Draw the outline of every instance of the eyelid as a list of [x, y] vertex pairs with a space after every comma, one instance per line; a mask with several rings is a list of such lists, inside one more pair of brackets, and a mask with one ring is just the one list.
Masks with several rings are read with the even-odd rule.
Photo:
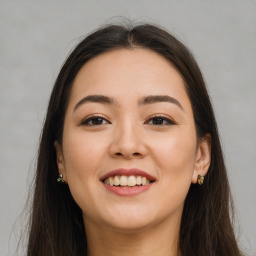
[[[94, 118], [101, 118], [105, 120], [106, 121], [108, 122], [106, 123], [111, 123], [106, 117], [100, 114], [91, 114], [89, 115], [84, 118], [79, 122], [79, 126], [81, 126], [86, 125], [85, 122], [88, 122]], [[87, 126], [95, 126], [93, 125], [89, 125], [87, 124]]]
[[[174, 118], [172, 118], [163, 114], [155, 114], [150, 116], [149, 116], [146, 121], [145, 123], [146, 123], [155, 118], [161, 118], [167, 121], [169, 123], [166, 125], [174, 125], [178, 123], [172, 119]], [[161, 126], [160, 124], [159, 126]], [[162, 126], [164, 126], [163, 124]]]

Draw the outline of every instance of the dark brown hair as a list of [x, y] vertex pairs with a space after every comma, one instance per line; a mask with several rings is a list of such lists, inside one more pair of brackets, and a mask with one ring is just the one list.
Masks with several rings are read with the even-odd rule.
[[87, 250], [86, 237], [81, 210], [72, 197], [68, 186], [62, 186], [56, 182], [58, 174], [54, 144], [55, 140], [62, 141], [63, 122], [72, 84], [81, 67], [89, 60], [102, 53], [119, 48], [131, 49], [137, 47], [149, 49], [161, 55], [174, 65], [183, 78], [187, 93], [191, 101], [197, 132], [198, 140], [207, 134], [211, 135], [212, 146], [211, 155], [211, 163], [203, 186], [192, 185], [186, 198], [181, 222], [179, 243], [183, 256], [203, 255], [212, 256], [229, 255], [236, 256], [241, 255], [238, 248], [233, 229], [230, 216], [233, 212], [232, 201], [215, 118], [212, 107], [200, 69], [188, 49], [179, 41], [163, 29], [153, 25], [143, 24], [138, 26], [124, 25], [110, 25], [102, 27], [82, 40], [72, 52], [65, 62], [58, 76], [52, 92], [42, 133], [38, 155], [37, 170], [35, 179], [33, 203], [29, 229], [29, 235], [27, 256], [42, 255], [67, 256], [86, 255]]

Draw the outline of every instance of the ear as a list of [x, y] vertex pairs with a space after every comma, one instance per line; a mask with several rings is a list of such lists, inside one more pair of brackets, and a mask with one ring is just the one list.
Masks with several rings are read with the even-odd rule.
[[211, 138], [210, 134], [206, 134], [203, 138], [200, 139], [196, 154], [196, 160], [193, 174], [192, 179], [192, 183], [196, 184], [198, 179], [198, 175], [203, 176], [204, 176], [207, 174], [211, 161]]
[[66, 183], [67, 181], [67, 177], [65, 168], [65, 164], [64, 159], [62, 147], [59, 142], [55, 141], [54, 144], [56, 152], [56, 160], [58, 168], [59, 174], [62, 174], [63, 175], [63, 179]]

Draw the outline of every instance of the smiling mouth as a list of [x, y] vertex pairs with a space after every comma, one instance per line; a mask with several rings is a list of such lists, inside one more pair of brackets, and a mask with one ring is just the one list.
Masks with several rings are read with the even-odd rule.
[[151, 181], [146, 177], [138, 175], [133, 175], [127, 176], [123, 175], [119, 176], [120, 175], [114, 175], [116, 176], [111, 176], [103, 180], [104, 184], [111, 186], [122, 187], [129, 187], [144, 186], [149, 185], [149, 184], [154, 182], [153, 180]]

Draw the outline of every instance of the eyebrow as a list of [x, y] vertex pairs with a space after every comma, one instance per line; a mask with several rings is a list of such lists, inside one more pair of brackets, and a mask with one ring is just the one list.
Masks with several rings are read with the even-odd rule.
[[[166, 95], [148, 95], [150, 96], [141, 97], [143, 98], [139, 99], [138, 104], [139, 106], [157, 103], [163, 102], [167, 102], [172, 103], [176, 105], [181, 109], [183, 110], [183, 108], [180, 102], [176, 99], [170, 96]], [[92, 102], [97, 103], [105, 104], [116, 105], [118, 104], [116, 100], [113, 98], [107, 96], [101, 95], [88, 95], [79, 101], [75, 106], [73, 111], [74, 111], [80, 106], [86, 103]]]
[[140, 99], [138, 103], [140, 105], [144, 105], [156, 103], [163, 102], [167, 102], [172, 103], [176, 105], [181, 109], [183, 110], [183, 108], [180, 102], [176, 99], [170, 96], [166, 95], [149, 95], [151, 96], [147, 96]]
[[91, 95], [87, 96], [82, 99], [75, 105], [74, 110], [74, 111], [80, 106], [83, 104], [91, 102], [106, 104], [117, 104], [117, 102], [112, 98], [102, 95]]

